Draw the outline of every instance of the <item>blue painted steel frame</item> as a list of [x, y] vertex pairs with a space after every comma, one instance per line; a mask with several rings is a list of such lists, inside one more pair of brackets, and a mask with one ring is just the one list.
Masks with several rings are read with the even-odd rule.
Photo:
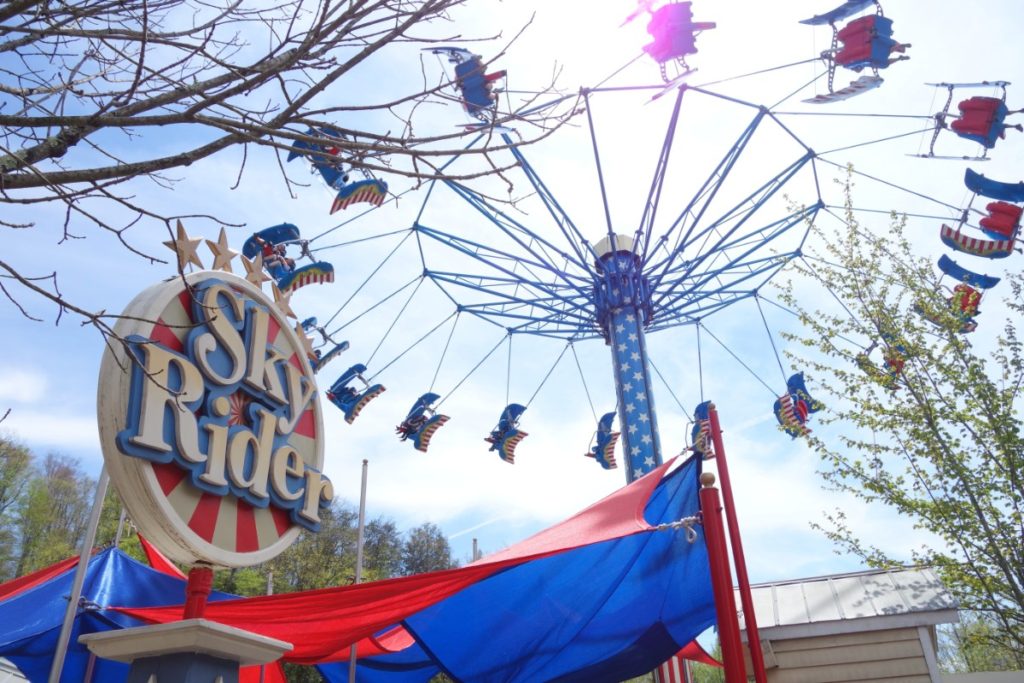
[[[809, 224], [823, 206], [814, 169], [815, 154], [765, 108], [705, 90], [683, 86], [677, 92], [639, 223], [631, 236], [616, 232], [610, 211], [598, 139], [591, 111], [591, 96], [604, 92], [648, 89], [643, 87], [590, 89], [582, 92], [600, 197], [605, 217], [608, 254], [598, 254], [507, 132], [500, 135], [565, 242], [557, 245], [473, 190], [448, 178], [440, 181], [510, 241], [500, 249], [487, 237], [472, 239], [422, 224], [423, 210], [414, 225], [426, 276], [461, 310], [511, 332], [575, 340], [603, 337], [612, 352], [628, 482], [662, 463], [645, 338], [645, 333], [695, 323], [733, 304], [757, 296], [759, 288], [800, 253], [807, 236], [806, 230], [796, 246], [762, 257], [759, 252], [799, 226]], [[654, 230], [685, 93], [692, 91], [754, 109], [753, 117], [662, 235], [655, 239]], [[716, 206], [716, 218], [704, 222], [721, 189], [765, 120], [771, 120], [805, 151], [797, 158], [723, 212]], [[818, 202], [757, 226], [759, 210], [810, 163]], [[481, 273], [428, 269], [423, 240], [438, 243], [480, 265]], [[613, 283], [631, 282], [632, 297], [624, 298]]]

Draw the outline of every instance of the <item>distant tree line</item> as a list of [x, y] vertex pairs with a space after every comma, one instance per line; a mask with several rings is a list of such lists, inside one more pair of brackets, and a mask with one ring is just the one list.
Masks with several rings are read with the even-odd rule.
[[[84, 535], [96, 484], [76, 458], [52, 453], [40, 456], [10, 436], [0, 436], [0, 582], [19, 577], [77, 553]], [[359, 514], [353, 505], [337, 501], [324, 514], [320, 533], [303, 533], [290, 549], [271, 561], [258, 566], [217, 572], [214, 585], [216, 589], [247, 596], [298, 591], [348, 584], [354, 582]], [[366, 521], [362, 580], [370, 581], [456, 567], [447, 538], [438, 526], [427, 522], [403, 533], [392, 519], [377, 517]], [[95, 546], [99, 547], [113, 545], [119, 525], [122, 505], [112, 489], [106, 499]], [[128, 519], [118, 547], [144, 562], [144, 554]]]

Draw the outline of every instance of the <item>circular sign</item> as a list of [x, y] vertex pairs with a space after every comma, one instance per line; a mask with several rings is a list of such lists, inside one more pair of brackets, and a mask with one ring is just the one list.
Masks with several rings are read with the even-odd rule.
[[224, 567], [241, 567], [266, 562], [290, 546], [302, 528], [318, 531], [321, 512], [333, 499], [333, 484], [323, 474], [322, 413], [306, 346], [268, 297], [248, 281], [224, 272], [203, 271], [155, 285], [138, 295], [127, 307], [109, 339], [100, 369], [98, 412], [101, 442], [109, 475], [140, 532], [171, 559], [186, 564], [206, 563]]

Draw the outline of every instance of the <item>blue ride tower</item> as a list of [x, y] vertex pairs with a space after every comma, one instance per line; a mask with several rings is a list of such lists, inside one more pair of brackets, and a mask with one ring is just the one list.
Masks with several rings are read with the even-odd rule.
[[603, 239], [594, 247], [596, 278], [594, 296], [597, 318], [606, 342], [611, 348], [624, 459], [627, 482], [631, 482], [663, 463], [644, 332], [651, 319], [650, 281], [643, 275], [640, 256], [633, 250], [633, 240], [626, 235], [614, 234]]

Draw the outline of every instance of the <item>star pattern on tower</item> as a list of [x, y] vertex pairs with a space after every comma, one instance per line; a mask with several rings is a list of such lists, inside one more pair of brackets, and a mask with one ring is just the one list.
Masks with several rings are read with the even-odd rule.
[[638, 326], [638, 316], [633, 312], [624, 312], [615, 319], [610, 327], [612, 335], [611, 346], [617, 375], [620, 379], [619, 388], [622, 414], [626, 418], [622, 428], [624, 439], [624, 453], [628, 459], [627, 466], [634, 479], [652, 470], [656, 463], [654, 426], [650, 410], [647, 382], [649, 382], [642, 353], [641, 331]]

